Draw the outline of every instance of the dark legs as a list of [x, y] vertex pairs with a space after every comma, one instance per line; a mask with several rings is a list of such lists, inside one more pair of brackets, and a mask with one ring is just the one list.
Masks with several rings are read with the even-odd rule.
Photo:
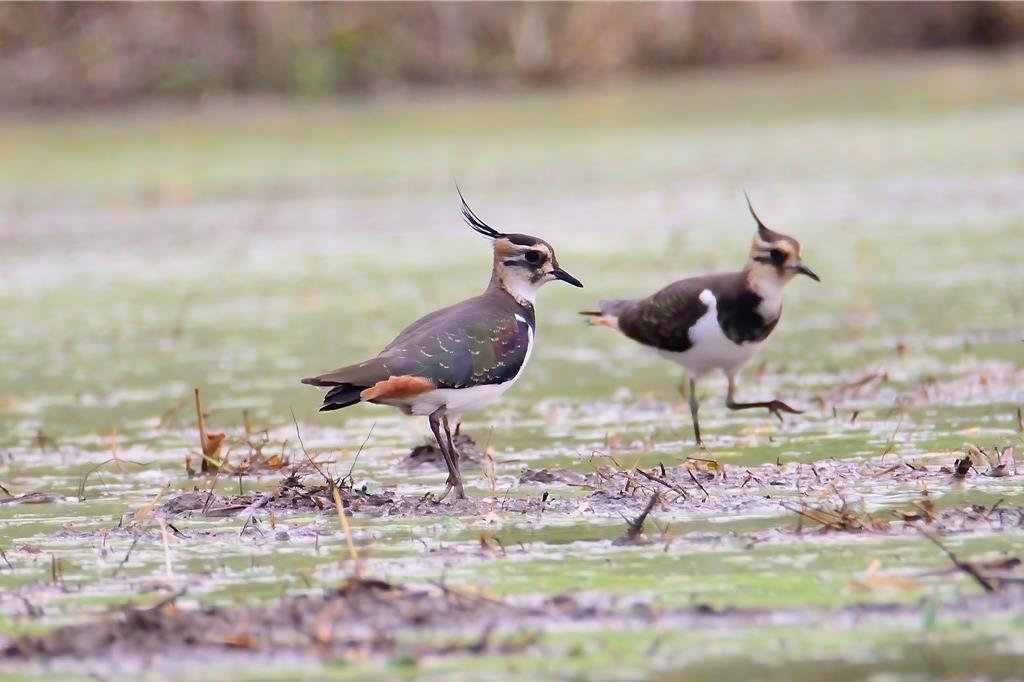
[[459, 472], [459, 463], [461, 455], [454, 443], [447, 414], [443, 414], [442, 421], [450, 454], [455, 465], [456, 471]]
[[693, 379], [689, 379], [689, 393], [688, 398], [696, 442], [699, 448], [704, 449], [704, 445], [701, 437], [698, 416], [699, 404], [696, 392], [696, 381]]
[[728, 375], [728, 391], [726, 401], [727, 407], [732, 410], [740, 410], [758, 408], [765, 408], [782, 422], [782, 412], [793, 414], [801, 414], [802, 412], [791, 407], [781, 400], [776, 400], [758, 402], [744, 403], [739, 403], [734, 400], [735, 384], [735, 375]]
[[[457, 499], [465, 499], [465, 495], [458, 466], [458, 454], [454, 447], [444, 406], [429, 415], [430, 427], [445, 460], [449, 473], [445, 490], [438, 500], [443, 500], [454, 487]], [[442, 421], [447, 438], [443, 438], [440, 431]]]

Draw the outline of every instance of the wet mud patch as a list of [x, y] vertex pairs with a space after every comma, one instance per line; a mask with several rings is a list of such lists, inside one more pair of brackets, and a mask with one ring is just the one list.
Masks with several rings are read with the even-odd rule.
[[[627, 469], [606, 464], [587, 473], [571, 469], [525, 469], [504, 492], [462, 500], [451, 498], [438, 502], [430, 492], [424, 495], [400, 495], [390, 491], [376, 492], [348, 483], [337, 488], [347, 513], [372, 517], [467, 516], [498, 513], [588, 515], [614, 519], [641, 512], [653, 493], [659, 495], [655, 512], [689, 512], [718, 515], [736, 513], [768, 515], [797, 514], [848, 530], [853, 529], [851, 499], [884, 500], [889, 507], [922, 496], [926, 505], [928, 490], [958, 486], [994, 486], [998, 492], [999, 481], [1016, 480], [1016, 469], [1002, 470], [998, 476], [971, 464], [969, 459], [954, 460], [956, 453], [935, 453], [944, 463], [927, 465], [922, 458], [878, 458], [872, 461], [828, 460], [813, 463], [765, 464], [751, 467], [731, 466], [709, 459], [692, 457], [674, 466], [637, 467]], [[216, 495], [202, 490], [181, 494], [166, 501], [162, 508], [165, 514], [216, 517], [267, 513], [336, 513], [331, 483], [289, 476], [271, 490], [237, 495]], [[924, 509], [911, 505], [905, 514], [928, 514]], [[877, 526], [867, 517], [864, 528]], [[1006, 519], [1007, 506], [998, 517]]]
[[161, 508], [164, 513], [172, 516], [185, 514], [212, 517], [226, 517], [251, 514], [263, 511], [273, 511], [277, 513], [336, 513], [336, 505], [333, 499], [333, 490], [337, 489], [341, 496], [345, 509], [350, 513], [367, 511], [393, 504], [395, 498], [391, 492], [377, 494], [348, 486], [334, 486], [333, 482], [321, 484], [310, 484], [291, 474], [269, 491], [234, 495], [217, 495], [210, 491], [195, 491], [171, 497]]
[[348, 579], [338, 588], [320, 594], [282, 597], [269, 605], [248, 608], [190, 607], [180, 592], [147, 609], [126, 609], [100, 620], [61, 627], [50, 632], [0, 640], [0, 658], [8, 664], [45, 664], [57, 668], [100, 662], [119, 670], [158, 667], [172, 669], [186, 662], [230, 654], [330, 660], [419, 659], [441, 656], [535, 653], [543, 649], [543, 635], [558, 632], [584, 632], [599, 628], [636, 628], [653, 627], [700, 631], [745, 629], [768, 626], [793, 626], [813, 623], [837, 629], [878, 621], [919, 622], [926, 608], [930, 618], [961, 618], [1012, 613], [1024, 603], [1023, 575], [980, 594], [961, 595], [942, 604], [865, 604], [833, 609], [801, 608], [716, 608], [699, 604], [688, 608], [666, 609], [647, 599], [618, 603], [608, 598], [567, 594], [502, 600], [477, 589], [436, 584], [403, 586], [376, 579]]

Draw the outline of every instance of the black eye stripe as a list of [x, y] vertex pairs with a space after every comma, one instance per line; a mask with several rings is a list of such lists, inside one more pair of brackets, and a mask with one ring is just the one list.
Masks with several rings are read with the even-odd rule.
[[532, 251], [525, 253], [522, 257], [514, 259], [503, 260], [502, 264], [506, 266], [535, 267], [542, 265], [546, 262], [547, 258], [543, 253]]
[[760, 263], [778, 266], [782, 266], [788, 261], [790, 254], [780, 249], [758, 249], [752, 256], [752, 260]]

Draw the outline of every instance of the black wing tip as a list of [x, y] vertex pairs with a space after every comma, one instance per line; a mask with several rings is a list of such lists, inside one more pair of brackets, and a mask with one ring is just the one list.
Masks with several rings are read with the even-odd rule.
[[456, 187], [461, 203], [461, 212], [466, 223], [473, 229], [480, 234], [492, 239], [498, 239], [506, 236], [481, 220], [469, 206], [457, 182]]

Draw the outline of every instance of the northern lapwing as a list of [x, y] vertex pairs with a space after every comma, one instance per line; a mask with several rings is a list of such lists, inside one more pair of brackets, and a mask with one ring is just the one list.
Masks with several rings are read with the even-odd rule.
[[755, 355], [778, 324], [782, 309], [782, 289], [795, 275], [805, 275], [816, 281], [821, 280], [802, 260], [800, 243], [795, 239], [769, 229], [757, 215], [747, 196], [747, 205], [757, 225], [747, 263], [740, 272], [693, 277], [675, 282], [646, 298], [600, 301], [598, 311], [585, 311], [581, 314], [595, 317], [590, 324], [609, 326], [682, 366], [689, 380], [689, 403], [697, 445], [703, 447], [699, 426], [696, 381], [713, 370], [723, 369], [728, 379], [727, 408], [734, 410], [765, 408], [781, 420], [781, 412], [801, 414], [781, 400], [741, 403], [735, 400], [736, 380], [739, 370]]
[[540, 286], [557, 279], [582, 288], [582, 283], [559, 266], [553, 247], [542, 239], [524, 234], [502, 233], [485, 223], [472, 211], [459, 191], [463, 217], [472, 229], [493, 241], [493, 267], [490, 281], [483, 294], [429, 314], [406, 327], [377, 357], [315, 377], [302, 379], [303, 383], [329, 388], [320, 411], [338, 410], [364, 401], [400, 408], [405, 414], [426, 416], [450, 472], [442, 499], [454, 488], [459, 499], [465, 498], [459, 467], [459, 454], [452, 439], [449, 418], [480, 408], [497, 399], [515, 383], [522, 374], [533, 349], [536, 327], [534, 304]]

